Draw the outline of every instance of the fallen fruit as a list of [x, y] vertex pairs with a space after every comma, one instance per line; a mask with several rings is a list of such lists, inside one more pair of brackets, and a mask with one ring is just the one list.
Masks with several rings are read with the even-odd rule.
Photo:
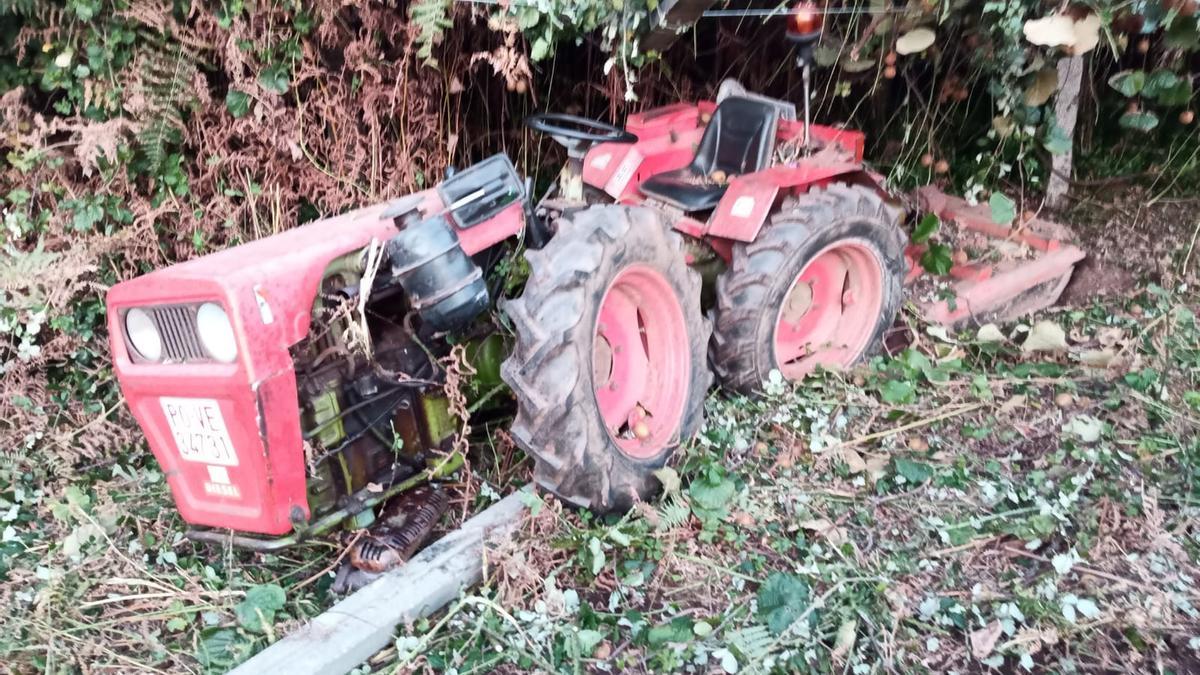
[[1070, 408], [1074, 402], [1074, 398], [1073, 395], [1067, 392], [1061, 392], [1055, 398], [1055, 404], [1060, 408]]
[[893, 79], [896, 75], [897, 72], [895, 66], [887, 66], [883, 72], [883, 76], [887, 79]]
[[948, 172], [950, 167], [948, 161], [944, 160], [939, 160], [934, 167], [935, 173], [940, 174], [944, 174]]
[[1180, 113], [1178, 118], [1180, 123], [1185, 125], [1189, 125], [1193, 122], [1195, 115], [1194, 111], [1190, 110], [1185, 110]]
[[896, 52], [892, 51], [886, 54], [884, 61], [886, 66], [894, 66], [897, 60], [897, 56]]
[[923, 167], [929, 167], [933, 165], [934, 161], [933, 157], [931, 153], [925, 153], [920, 157], [920, 162]]

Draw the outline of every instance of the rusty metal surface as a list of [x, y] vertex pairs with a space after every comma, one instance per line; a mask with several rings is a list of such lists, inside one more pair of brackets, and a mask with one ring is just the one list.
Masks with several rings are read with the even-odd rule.
[[369, 572], [381, 572], [399, 565], [411, 558], [431, 534], [435, 525], [449, 505], [449, 493], [439, 485], [424, 485], [398, 496], [385, 505], [380, 517], [365, 536], [356, 543], [349, 553], [349, 561], [355, 568]]

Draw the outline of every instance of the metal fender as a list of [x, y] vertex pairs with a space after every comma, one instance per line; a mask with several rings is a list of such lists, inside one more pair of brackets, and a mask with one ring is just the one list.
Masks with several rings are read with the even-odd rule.
[[638, 186], [650, 175], [683, 167], [692, 160], [696, 146], [704, 130], [703, 114], [713, 112], [714, 103], [702, 101], [695, 104], [679, 103], [631, 115], [626, 122], [626, 130], [636, 135], [639, 140], [632, 144], [604, 143], [591, 147], [583, 161], [582, 174], [584, 183], [609, 194], [615, 200], [639, 198]]
[[866, 185], [874, 188], [887, 198], [880, 181], [856, 163], [823, 163], [819, 165], [778, 166], [749, 175], [734, 178], [706, 226], [703, 235], [745, 242], [753, 242], [775, 206], [780, 195], [805, 191], [811, 187], [827, 183], [836, 177], [850, 183]]

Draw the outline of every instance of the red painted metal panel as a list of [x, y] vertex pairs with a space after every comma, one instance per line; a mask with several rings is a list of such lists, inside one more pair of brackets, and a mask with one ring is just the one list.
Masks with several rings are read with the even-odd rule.
[[518, 200], [488, 220], [466, 229], [455, 228], [459, 239], [460, 247], [469, 255], [473, 255], [520, 233], [524, 228], [524, 203]]
[[755, 239], [774, 205], [776, 198], [780, 193], [825, 182], [839, 175], [860, 170], [860, 165], [852, 163], [831, 163], [814, 164], [802, 159], [796, 166], [776, 166], [750, 175], [734, 178], [724, 196], [709, 221], [705, 235], [748, 242]]
[[[813, 124], [811, 128], [811, 134], [813, 139], [824, 144], [832, 143], [840, 146], [846, 151], [851, 154], [856, 162], [862, 162], [865, 146], [865, 136], [861, 131], [842, 129], [825, 125]], [[777, 137], [784, 140], [790, 140], [802, 138], [804, 125], [802, 121], [792, 121], [780, 120]]]
[[1038, 285], [1069, 273], [1085, 255], [1081, 249], [1070, 245], [1063, 245], [1030, 262], [1024, 263], [979, 281], [964, 281], [954, 285], [955, 296], [952, 309], [950, 302], [943, 300], [926, 303], [921, 306], [922, 313], [928, 321], [950, 326], [973, 315], [981, 315], [997, 309]]
[[780, 188], [779, 183], [758, 173], [747, 176], [734, 178], [710, 219], [705, 232], [708, 236], [719, 237], [749, 242], [754, 240], [773, 207]]
[[[392, 219], [381, 219], [386, 203], [347, 213], [147, 274], [114, 286], [107, 294], [107, 315], [114, 368], [123, 393], [166, 475], [182, 517], [190, 523], [267, 534], [281, 534], [291, 530], [291, 513], [296, 507], [307, 516], [305, 464], [294, 369], [289, 349], [308, 334], [315, 294], [326, 269], [335, 258], [369, 245], [374, 240], [384, 243], [396, 232]], [[239, 354], [235, 363], [156, 364], [134, 361], [126, 346], [121, 314], [130, 307], [215, 302], [224, 306], [234, 329]], [[185, 459], [171, 428], [168, 416], [198, 409], [221, 421], [236, 459], [226, 463]], [[524, 223], [522, 205], [514, 204], [489, 221], [459, 232], [460, 243], [467, 253], [475, 253], [519, 232]], [[426, 191], [422, 207], [428, 214], [444, 208], [435, 191]]]

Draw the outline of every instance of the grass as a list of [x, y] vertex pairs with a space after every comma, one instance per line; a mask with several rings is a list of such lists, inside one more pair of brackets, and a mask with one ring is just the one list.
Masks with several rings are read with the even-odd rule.
[[[1200, 454], [1200, 339], [1192, 299], [1153, 288], [1120, 309], [1100, 306], [1047, 317], [1065, 329], [1070, 345], [1062, 352], [1023, 352], [1021, 326], [1007, 326], [1002, 343], [921, 335], [909, 351], [847, 378], [831, 375], [795, 387], [776, 381], [762, 400], [712, 398], [706, 429], [665, 478], [667, 495], [620, 518], [596, 519], [542, 496], [515, 541], [491, 553], [488, 581], [441, 614], [401, 630], [394, 646], [377, 655], [361, 672], [676, 672], [760, 672], [1126, 671], [1188, 672], [1200, 654], [1195, 525]], [[1110, 362], [1103, 370], [1081, 366], [1081, 360]]]
[[[774, 380], [760, 399], [711, 397], [705, 429], [662, 476], [664, 497], [620, 517], [599, 518], [566, 508], [550, 496], [527, 496], [532, 512], [511, 542], [489, 553], [486, 581], [439, 614], [399, 630], [395, 642], [359, 671], [519, 672], [850, 672], [1187, 670], [1200, 656], [1197, 518], [1200, 511], [1200, 336], [1194, 295], [1151, 287], [1121, 304], [1052, 313], [1035, 323], [1002, 326], [1003, 341], [983, 341], [974, 330], [952, 337], [910, 322], [914, 340], [907, 351], [846, 375], [826, 374], [797, 386]], [[332, 604], [330, 566], [342, 546], [336, 537], [265, 557], [190, 544], [154, 461], [135, 449], [82, 473], [58, 494], [22, 480], [20, 470], [0, 492], [2, 600], [7, 608], [0, 643], [6, 670], [69, 672], [86, 668], [126, 671], [221, 672]], [[480, 509], [523, 480], [498, 433], [497, 462], [477, 461], [475, 498], [457, 513]], [[1064, 329], [1065, 350], [1024, 352], [1030, 328], [1044, 338], [1049, 323]]]

